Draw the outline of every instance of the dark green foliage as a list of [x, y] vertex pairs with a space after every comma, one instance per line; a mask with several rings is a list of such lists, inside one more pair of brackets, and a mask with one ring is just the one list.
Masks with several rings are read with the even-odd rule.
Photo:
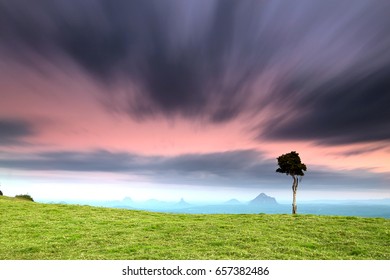
[[4, 195], [3, 194], [1, 190], [0, 191], [0, 196]]
[[26, 200], [34, 202], [33, 198], [29, 195], [27, 194], [23, 194], [25, 195], [16, 195], [15, 198]]
[[277, 159], [279, 167], [275, 172], [284, 173], [287, 175], [296, 176], [304, 176], [304, 175], [303, 171], [307, 171], [306, 165], [302, 163], [298, 153], [294, 151], [290, 152], [291, 153], [280, 155]]

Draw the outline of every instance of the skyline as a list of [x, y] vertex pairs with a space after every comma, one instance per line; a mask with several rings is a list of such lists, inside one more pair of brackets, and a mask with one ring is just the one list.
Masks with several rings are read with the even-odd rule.
[[299, 1], [295, 4], [287, 1], [111, 1], [50, 1], [39, 4], [0, 0], [0, 188], [5, 195], [27, 193], [37, 200], [118, 199], [129, 197], [139, 200], [154, 198], [191, 201], [240, 199], [244, 201], [263, 192], [284, 201], [290, 201], [292, 178], [276, 173], [278, 156], [296, 150], [308, 169], [298, 188], [298, 205], [300, 200], [390, 198], [390, 81], [390, 5], [385, 1]]

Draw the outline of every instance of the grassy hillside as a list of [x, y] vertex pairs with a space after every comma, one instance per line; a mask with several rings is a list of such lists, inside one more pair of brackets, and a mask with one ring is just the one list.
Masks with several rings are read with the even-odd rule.
[[375, 218], [334, 217], [307, 215], [267, 215], [263, 214], [223, 215], [205, 215], [167, 214], [83, 206], [42, 204], [6, 197], [0, 197], [0, 259], [217, 259], [390, 259], [390, 219]]

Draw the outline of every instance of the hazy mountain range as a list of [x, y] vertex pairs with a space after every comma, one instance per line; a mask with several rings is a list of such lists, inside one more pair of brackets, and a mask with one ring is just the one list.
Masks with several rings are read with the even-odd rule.
[[[189, 203], [182, 198], [180, 201], [170, 202], [153, 199], [145, 201], [134, 201], [129, 196], [121, 200], [105, 201], [63, 201], [59, 203], [79, 204], [106, 207], [131, 209], [153, 211], [179, 213], [204, 214], [242, 214], [265, 213], [291, 214], [291, 204], [280, 203], [273, 197], [269, 196], [261, 192], [258, 196], [249, 201], [240, 201], [234, 198], [222, 203]], [[390, 199], [379, 199], [377, 200], [320, 200], [298, 203], [298, 213], [303, 214], [330, 215], [357, 216], [366, 217], [379, 217], [390, 218]]]
[[218, 203], [210, 205], [206, 205], [205, 203], [190, 203], [186, 201], [182, 198], [179, 202], [171, 202], [163, 201], [155, 199], [151, 199], [144, 201], [134, 201], [129, 197], [124, 198], [123, 200], [109, 201], [104, 201], [92, 202], [93, 205], [100, 206], [120, 208], [139, 209], [145, 210], [164, 211], [172, 211], [177, 212], [178, 210], [182, 210], [186, 212], [194, 209], [201, 212], [205, 207], [214, 206], [218, 206], [222, 209], [223, 207], [228, 209], [232, 206], [240, 206], [263, 207], [274, 207], [278, 205], [276, 199], [265, 194], [263, 192], [250, 201], [242, 202], [234, 198], [222, 203]]

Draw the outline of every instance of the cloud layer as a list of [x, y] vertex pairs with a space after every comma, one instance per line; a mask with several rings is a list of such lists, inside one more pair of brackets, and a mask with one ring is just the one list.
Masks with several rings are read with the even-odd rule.
[[0, 145], [18, 145], [25, 144], [24, 138], [35, 134], [35, 129], [34, 131], [33, 125], [28, 122], [20, 120], [14, 119], [0, 119]]
[[[119, 175], [136, 175], [148, 182], [182, 185], [207, 186], [211, 188], [225, 187], [246, 188], [260, 188], [289, 189], [292, 179], [288, 176], [283, 176], [275, 172], [277, 165], [276, 161], [264, 159], [262, 154], [254, 150], [242, 150], [204, 154], [186, 154], [178, 156], [145, 156], [122, 152], [111, 152], [104, 150], [97, 150], [88, 152], [78, 152], [74, 151], [38, 153], [14, 159], [0, 159], [0, 165], [4, 168], [9, 168], [14, 170], [47, 171], [100, 172], [106, 172]], [[360, 190], [364, 191], [377, 190], [386, 190], [388, 187], [386, 183], [390, 177], [388, 173], [379, 174], [361, 170], [341, 171], [322, 170], [320, 166], [308, 166], [308, 171], [304, 177], [302, 183], [305, 190], [321, 190], [325, 188], [329, 191], [348, 190]]]

